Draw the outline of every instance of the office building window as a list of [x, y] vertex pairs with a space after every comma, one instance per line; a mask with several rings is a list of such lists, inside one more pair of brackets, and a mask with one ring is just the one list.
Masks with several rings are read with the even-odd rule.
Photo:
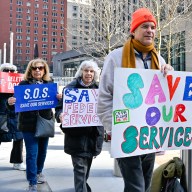
[[57, 29], [57, 26], [56, 25], [52, 25], [52, 29]]
[[22, 21], [16, 21], [16, 26], [22, 26]]
[[53, 33], [52, 31], [52, 36], [56, 36], [57, 34], [58, 33], [54, 31]]
[[47, 44], [42, 44], [42, 48], [47, 48], [48, 47]]
[[22, 33], [22, 28], [16, 28], [16, 32], [18, 33]]
[[39, 4], [35, 4], [35, 8], [39, 8]]
[[22, 61], [22, 56], [18, 55], [16, 57], [16, 61]]
[[42, 37], [42, 40], [43, 42], [47, 42], [48, 40], [46, 37]]
[[34, 21], [38, 21], [38, 17], [36, 15], [34, 18]]
[[22, 12], [23, 9], [21, 7], [17, 7], [16, 10], [16, 12]]
[[47, 24], [43, 24], [42, 27], [42, 28], [47, 29], [48, 29], [48, 25]]
[[43, 23], [44, 22], [48, 22], [48, 18], [42, 18]]
[[22, 42], [16, 42], [16, 47], [22, 47]]
[[17, 0], [17, 5], [23, 5], [23, 2], [21, 0]]
[[22, 40], [22, 35], [16, 35], [16, 40]]
[[26, 42], [26, 47], [30, 47], [30, 43], [28, 42]]
[[26, 17], [27, 20], [30, 20], [30, 16], [28, 14]]
[[57, 42], [57, 38], [52, 38], [52, 40], [51, 38], [52, 42]]
[[57, 19], [52, 19], [52, 23], [57, 23]]
[[42, 55], [47, 55], [47, 51], [45, 50], [43, 50], [42, 53]]
[[52, 6], [52, 10], [57, 10], [57, 7], [56, 6]]
[[52, 49], [57, 49], [57, 47], [54, 43], [52, 46]]
[[38, 23], [34, 23], [34, 28], [38, 28]]
[[42, 31], [43, 36], [44, 35], [48, 35], [48, 32], [46, 31]]
[[53, 12], [52, 15], [53, 17], [57, 17], [57, 13], [55, 12]]
[[48, 16], [48, 11], [44, 11], [43, 14], [44, 16]]
[[48, 5], [46, 4], [44, 4], [43, 7], [43, 9], [48, 9]]
[[30, 34], [30, 29], [27, 29], [26, 32], [28, 34]]

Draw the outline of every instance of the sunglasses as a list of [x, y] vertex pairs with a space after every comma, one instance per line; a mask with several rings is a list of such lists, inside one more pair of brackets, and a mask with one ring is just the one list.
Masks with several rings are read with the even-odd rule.
[[46, 67], [43, 66], [40, 66], [36, 67], [31, 67], [32, 70], [36, 71], [37, 69], [41, 71]]
[[4, 69], [3, 72], [12, 72], [12, 73], [16, 71], [12, 69]]

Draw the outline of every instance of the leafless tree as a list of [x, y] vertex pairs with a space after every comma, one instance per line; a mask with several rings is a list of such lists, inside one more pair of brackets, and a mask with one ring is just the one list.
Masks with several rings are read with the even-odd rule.
[[[165, 53], [169, 64], [174, 57], [179, 57], [182, 52], [187, 52], [191, 51], [191, 46], [185, 47], [185, 42], [192, 43], [192, 32], [188, 29], [188, 25], [192, 27], [191, 19], [192, 9], [192, 0], [140, 0], [134, 3], [129, 0], [91, 0], [91, 7], [83, 5], [77, 4], [80, 8], [80, 12], [81, 16], [80, 21], [79, 19], [80, 24], [76, 26], [76, 30], [75, 34], [70, 30], [71, 36], [75, 35], [79, 38], [85, 40], [81, 45], [76, 47], [78, 50], [78, 47], [82, 46], [85, 52], [93, 57], [99, 57], [103, 60], [104, 57], [112, 50], [118, 47], [123, 45], [129, 34], [131, 15], [133, 11], [140, 7], [146, 7], [150, 9], [154, 14], [157, 20], [157, 31], [156, 46], [159, 53]], [[87, 29], [81, 24], [82, 20], [90, 25]]]

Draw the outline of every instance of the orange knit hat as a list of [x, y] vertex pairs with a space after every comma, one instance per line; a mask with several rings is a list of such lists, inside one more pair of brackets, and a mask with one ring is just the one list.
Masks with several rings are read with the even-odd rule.
[[157, 23], [155, 18], [150, 11], [146, 8], [141, 8], [137, 10], [132, 14], [132, 18], [130, 30], [131, 33], [141, 24], [145, 22], [153, 22], [155, 25], [156, 27]]

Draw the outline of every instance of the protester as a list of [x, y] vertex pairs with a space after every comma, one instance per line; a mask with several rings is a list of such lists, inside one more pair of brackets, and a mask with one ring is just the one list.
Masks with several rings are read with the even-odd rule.
[[[65, 134], [64, 146], [64, 150], [67, 154], [71, 155], [72, 162], [74, 170], [74, 176], [75, 192], [91, 192], [91, 189], [87, 182], [89, 176], [90, 170], [92, 163], [93, 157], [99, 155], [102, 149], [103, 140], [104, 136], [104, 129], [102, 126], [92, 127], [91, 126], [87, 127], [80, 127], [62, 128], [62, 124], [61, 126], [62, 130]], [[98, 85], [96, 82], [99, 77], [100, 71], [96, 62], [91, 60], [87, 60], [82, 62], [75, 76], [75, 80], [66, 86], [66, 88], [72, 88], [93, 89], [97, 89]], [[61, 99], [58, 105], [55, 109], [56, 111], [56, 117], [57, 121], [62, 123], [62, 117], [63, 99]]]
[[[37, 183], [40, 184], [46, 182], [45, 176], [42, 173], [44, 166], [44, 164], [46, 157], [47, 150], [49, 138], [48, 137], [36, 138], [35, 136], [37, 117], [37, 111], [27, 111], [21, 112], [19, 114], [18, 126], [20, 131], [22, 131], [25, 143], [26, 151], [26, 166], [27, 164], [26, 175], [28, 182], [29, 180], [29, 185], [28, 192], [37, 192]], [[41, 84], [52, 83], [52, 80], [50, 76], [48, 64], [42, 59], [36, 58], [38, 59], [31, 60], [28, 65], [24, 75], [24, 80], [19, 83], [19, 85], [27, 85], [29, 86], [33, 84]], [[53, 115], [52, 109], [44, 109], [39, 111], [40, 116], [46, 119], [51, 119]], [[8, 101], [9, 105], [14, 105], [16, 101], [16, 97], [11, 97]]]
[[[105, 60], [100, 83], [98, 102], [98, 114], [101, 121], [107, 133], [112, 135], [113, 140], [113, 133], [111, 134], [112, 123], [113, 94], [114, 74], [114, 67], [130, 68], [151, 69], [161, 70], [165, 77], [168, 71], [173, 69], [170, 65], [166, 64], [164, 59], [158, 54], [154, 46], [154, 41], [157, 24], [156, 19], [148, 9], [144, 8], [140, 8], [133, 13], [132, 18], [130, 30], [131, 35], [123, 47], [116, 49], [109, 53]], [[150, 189], [151, 178], [152, 176], [155, 158], [155, 152], [150, 154], [140, 155], [131, 157], [117, 158], [118, 164], [119, 165], [124, 182], [124, 192], [148, 192]]]
[[[5, 116], [7, 117], [7, 122], [8, 132], [0, 132], [0, 145], [2, 141], [3, 142], [11, 142], [13, 139], [13, 145], [10, 156], [10, 163], [12, 163], [14, 169], [24, 171], [26, 168], [25, 164], [23, 162], [23, 137], [22, 132], [20, 132], [17, 128], [17, 122], [18, 114], [13, 110], [11, 110], [7, 109], [6, 105], [7, 99], [13, 95], [12, 93], [0, 93], [0, 119], [2, 119], [4, 115]], [[9, 63], [5, 63], [0, 65], [0, 71], [3, 72], [10, 73], [8, 72], [13, 73], [17, 72], [17, 67], [14, 65]]]

